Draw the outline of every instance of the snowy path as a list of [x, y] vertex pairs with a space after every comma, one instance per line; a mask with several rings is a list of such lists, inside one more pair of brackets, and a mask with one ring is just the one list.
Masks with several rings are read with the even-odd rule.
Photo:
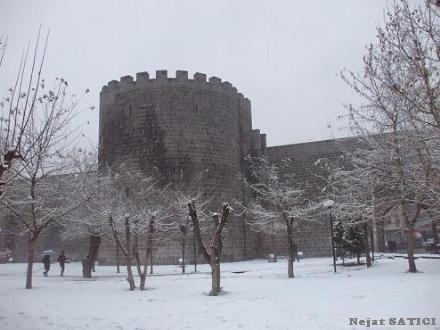
[[[115, 267], [98, 266], [93, 280], [83, 280], [80, 276], [82, 267], [76, 263], [66, 265], [66, 277], [58, 277], [59, 265], [53, 264], [48, 278], [42, 277], [42, 266], [38, 264], [35, 268], [33, 290], [25, 290], [25, 264], [0, 264], [0, 329], [179, 329], [366, 329], [365, 326], [349, 326], [349, 317], [368, 318], [411, 317], [436, 317], [439, 326], [426, 327], [432, 329], [440, 329], [440, 260], [417, 259], [420, 274], [406, 274], [407, 262], [403, 259], [380, 259], [370, 270], [363, 267], [339, 267], [337, 274], [332, 273], [331, 259], [322, 259], [307, 259], [295, 264], [296, 279], [287, 279], [287, 265], [285, 259], [273, 264], [260, 260], [224, 264], [222, 278], [223, 295], [216, 297], [207, 296], [211, 284], [207, 265], [200, 265], [198, 274], [179, 275], [180, 269], [175, 266], [155, 266], [155, 273], [162, 276], [152, 276], [147, 279], [148, 290], [129, 292], [123, 274], [115, 274]], [[405, 329], [405, 326], [385, 327], [376, 326], [371, 329]], [[194, 270], [190, 264], [187, 271]], [[412, 326], [407, 329], [423, 328]]]

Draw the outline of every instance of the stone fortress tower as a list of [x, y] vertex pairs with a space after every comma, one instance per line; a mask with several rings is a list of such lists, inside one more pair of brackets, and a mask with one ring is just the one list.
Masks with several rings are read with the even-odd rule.
[[[237, 178], [243, 171], [243, 159], [254, 150], [259, 150], [265, 137], [256, 130], [252, 131], [251, 104], [232, 84], [214, 76], [208, 79], [204, 73], [195, 73], [192, 79], [188, 79], [188, 71], [177, 71], [175, 77], [169, 78], [167, 71], [156, 71], [156, 79], [151, 79], [148, 72], [136, 73], [136, 81], [130, 76], [124, 76], [118, 81], [113, 80], [103, 87], [100, 98], [99, 163], [114, 168], [126, 162], [149, 173], [157, 169], [162, 177], [172, 182], [195, 183], [199, 182], [203, 189], [215, 192], [215, 203], [219, 206], [222, 201], [243, 200], [243, 187]], [[226, 240], [225, 250], [230, 259], [241, 259], [248, 255], [244, 220], [235, 218], [231, 225], [233, 239]]]
[[252, 125], [250, 101], [228, 82], [222, 82], [220, 78], [212, 77], [208, 80], [205, 74], [195, 73], [193, 79], [189, 79], [187, 71], [176, 71], [176, 78], [169, 78], [166, 71], [156, 71], [156, 79], [150, 79], [148, 72], [137, 73], [135, 81], [131, 76], [122, 77], [120, 81], [111, 81], [102, 89], [100, 103], [100, 127], [99, 138], [100, 146], [99, 163], [113, 167], [129, 159], [135, 166], [146, 171], [157, 168], [162, 176], [172, 181], [193, 181], [198, 177], [202, 177], [204, 186], [222, 185], [219, 198], [226, 197], [240, 198], [241, 188], [237, 182], [237, 175], [242, 171], [242, 160], [252, 151]]

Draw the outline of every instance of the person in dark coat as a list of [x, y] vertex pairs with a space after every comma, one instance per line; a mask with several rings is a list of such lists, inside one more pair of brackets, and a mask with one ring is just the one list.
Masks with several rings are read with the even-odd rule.
[[82, 260], [82, 265], [83, 277], [91, 277], [89, 276], [88, 276], [91, 265], [90, 267], [90, 258], [88, 254], [85, 259]]
[[60, 276], [63, 276], [65, 268], [65, 262], [67, 258], [66, 257], [63, 250], [62, 252], [61, 250], [61, 253], [58, 258], [58, 262], [59, 262], [61, 268], [61, 272]]
[[297, 262], [299, 262], [298, 248], [295, 242], [293, 242], [293, 248], [294, 260], [296, 259]]
[[45, 272], [44, 270], [43, 274], [46, 278], [48, 276], [48, 272], [50, 269], [50, 255], [47, 254], [43, 256], [42, 263], [43, 261]]

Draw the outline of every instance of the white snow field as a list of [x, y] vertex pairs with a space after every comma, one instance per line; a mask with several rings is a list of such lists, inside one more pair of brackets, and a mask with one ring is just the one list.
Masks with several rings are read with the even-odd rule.
[[[0, 264], [0, 329], [174, 329], [368, 329], [365, 325], [350, 325], [349, 318], [376, 319], [423, 317], [436, 318], [436, 325], [424, 326], [371, 326], [370, 329], [440, 329], [440, 259], [420, 259], [416, 261], [420, 272], [415, 274], [406, 273], [407, 261], [401, 258], [377, 260], [372, 268], [368, 269], [364, 266], [338, 267], [338, 273], [334, 274], [330, 258], [303, 259], [295, 265], [295, 279], [287, 279], [287, 264], [284, 259], [272, 264], [262, 260], [228, 263], [222, 264], [222, 295], [214, 297], [208, 295], [211, 283], [207, 265], [201, 265], [197, 274], [180, 275], [178, 266], [155, 266], [155, 275], [149, 276], [147, 282], [148, 290], [130, 292], [123, 273], [117, 275], [115, 267], [97, 266], [92, 280], [86, 280], [81, 277], [81, 265], [77, 263], [66, 264], [65, 277], [59, 277], [59, 264], [53, 263], [48, 278], [42, 276], [42, 264], [36, 264], [34, 268], [34, 290], [24, 290], [26, 264]], [[188, 265], [188, 271], [193, 271], [193, 265]]]

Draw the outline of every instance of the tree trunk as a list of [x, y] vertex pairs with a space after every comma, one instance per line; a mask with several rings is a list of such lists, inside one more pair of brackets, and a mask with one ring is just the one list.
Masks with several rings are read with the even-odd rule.
[[90, 240], [89, 254], [90, 258], [91, 267], [93, 270], [94, 271], [96, 261], [97, 261], [101, 238], [99, 235], [91, 235]]
[[120, 271], [120, 248], [118, 244], [116, 244], [116, 266], [117, 272], [119, 275]]
[[148, 267], [148, 252], [146, 251], [144, 258], [144, 262], [142, 272], [139, 274], [140, 278], [140, 290], [143, 291], [145, 290], [146, 278]]
[[294, 250], [294, 243], [292, 238], [289, 234], [288, 237], [288, 278], [294, 278], [294, 264], [293, 266], [295, 253]]
[[437, 247], [439, 243], [439, 239], [437, 225], [438, 221], [437, 219], [433, 219], [432, 222], [432, 224], [433, 242], [434, 243], [432, 247], [431, 253], [437, 253]]
[[140, 282], [139, 290], [143, 291], [145, 290], [146, 278], [148, 267], [148, 249], [146, 249], [145, 252], [143, 259], [143, 264], [138, 268], [142, 271], [139, 272]]
[[127, 218], [125, 222], [126, 235], [127, 251], [126, 259], [127, 275], [127, 280], [129, 284], [130, 291], [134, 291], [135, 287], [134, 279], [132, 271], [132, 256], [131, 239], [131, 235], [129, 219]]
[[199, 251], [201, 251], [207, 263], [211, 263], [210, 262], [211, 259], [206, 247], [203, 242], [201, 235], [198, 216], [195, 207], [193, 203], [188, 203], [189, 213], [191, 217], [193, 225], [194, 235], [195, 233], [197, 243], [199, 247]]
[[149, 233], [148, 237], [147, 248], [146, 257], [148, 261], [149, 258], [150, 268], [150, 274], [153, 274], [153, 240], [152, 233]]
[[365, 222], [364, 225], [364, 245], [366, 256], [366, 258], [367, 268], [371, 267], [370, 249], [369, 245], [368, 234], [368, 223]]
[[294, 278], [294, 268], [293, 264], [295, 256], [295, 244], [293, 238], [293, 225], [291, 219], [288, 218], [286, 214], [283, 214], [284, 219], [286, 224], [287, 234], [287, 238], [286, 236], [287, 241], [288, 255], [288, 278]]
[[211, 295], [216, 296], [220, 293], [220, 284], [221, 278], [220, 267], [222, 247], [222, 242], [221, 231], [219, 231], [218, 220], [218, 216], [215, 216], [214, 219], [216, 226], [216, 230], [214, 234], [211, 252], [210, 255], [210, 263], [212, 274], [211, 273], [212, 281], [212, 286]]
[[371, 226], [370, 232], [371, 240], [371, 246], [372, 260], [373, 264], [375, 261], [375, 257], [374, 253], [375, 251], [374, 244], [375, 246], [374, 235], [374, 228], [375, 227]]
[[244, 260], [246, 260], [248, 259], [247, 250], [247, 234], [246, 221], [244, 213], [242, 217], [243, 223], [243, 256]]
[[97, 258], [100, 244], [102, 238], [98, 235], [92, 235], [90, 236], [89, 249], [88, 258], [85, 258], [82, 263], [83, 269], [83, 277], [86, 278], [91, 278], [92, 276], [92, 271]]
[[185, 234], [183, 234], [182, 239], [182, 273], [185, 273], [185, 242], [186, 244], [185, 239]]
[[82, 265], [83, 269], [82, 270], [84, 279], [85, 278], [90, 278], [92, 277], [91, 272], [92, 274], [92, 269], [91, 265], [90, 260], [91, 259], [87, 258], [82, 261]]
[[211, 248], [209, 253], [202, 241], [197, 213], [193, 203], [189, 203], [188, 206], [189, 210], [189, 214], [191, 217], [196, 238], [199, 247], [207, 261], [210, 263], [211, 268], [212, 286], [211, 295], [217, 296], [220, 291], [220, 268], [222, 249], [222, 239], [221, 234], [223, 229], [227, 222], [230, 210], [229, 205], [225, 203], [222, 210], [221, 220], [218, 214], [214, 214], [213, 217], [215, 227], [212, 240]]
[[212, 296], [216, 296], [219, 294], [220, 290], [220, 283], [221, 279], [220, 274], [221, 276], [220, 269], [220, 263], [213, 260], [212, 265], [211, 263], [212, 277], [212, 287], [211, 294]]
[[148, 256], [148, 249], [146, 249], [143, 257], [142, 259], [139, 253], [139, 239], [137, 231], [134, 236], [134, 243], [133, 250], [136, 263], [137, 272], [140, 279], [140, 284], [139, 289], [142, 291], [146, 290], [145, 289], [146, 277], [147, 272]]
[[218, 218], [217, 216], [216, 225], [216, 231], [214, 235], [212, 247], [210, 255], [210, 263], [212, 274], [211, 273], [212, 281], [212, 286], [211, 295], [216, 296], [219, 294], [220, 290], [220, 280], [221, 282], [220, 268], [222, 248], [222, 243], [221, 232], [218, 231]]
[[140, 276], [140, 284], [139, 289], [142, 291], [146, 290], [145, 289], [146, 278], [146, 274], [144, 273], [143, 272]]
[[292, 259], [290, 255], [289, 254], [288, 263], [288, 278], [294, 278], [294, 273], [293, 258]]
[[222, 251], [223, 246], [221, 233], [227, 219], [222, 214], [222, 220], [220, 221], [217, 214], [213, 216], [215, 226], [215, 229], [212, 241], [210, 257], [210, 262], [212, 273], [212, 286], [211, 295], [216, 296], [219, 294], [220, 290], [221, 273], [220, 272], [221, 257]]
[[29, 240], [28, 245], [28, 253], [27, 264], [26, 285], [26, 289], [32, 289], [32, 274], [34, 259], [35, 250], [36, 246], [36, 242], [38, 235], [36, 234], [32, 234], [32, 236]]
[[194, 232], [193, 239], [193, 244], [194, 260], [194, 272], [197, 272], [197, 253], [196, 236]]
[[126, 257], [127, 276], [127, 280], [129, 284], [130, 291], [133, 291], [135, 288], [134, 278], [133, 276], [131, 264], [132, 260], [131, 259], [131, 254], [130, 251]]
[[417, 272], [414, 256], [414, 228], [412, 225], [408, 227], [407, 234], [407, 252], [409, 268], [408, 272], [415, 273]]

